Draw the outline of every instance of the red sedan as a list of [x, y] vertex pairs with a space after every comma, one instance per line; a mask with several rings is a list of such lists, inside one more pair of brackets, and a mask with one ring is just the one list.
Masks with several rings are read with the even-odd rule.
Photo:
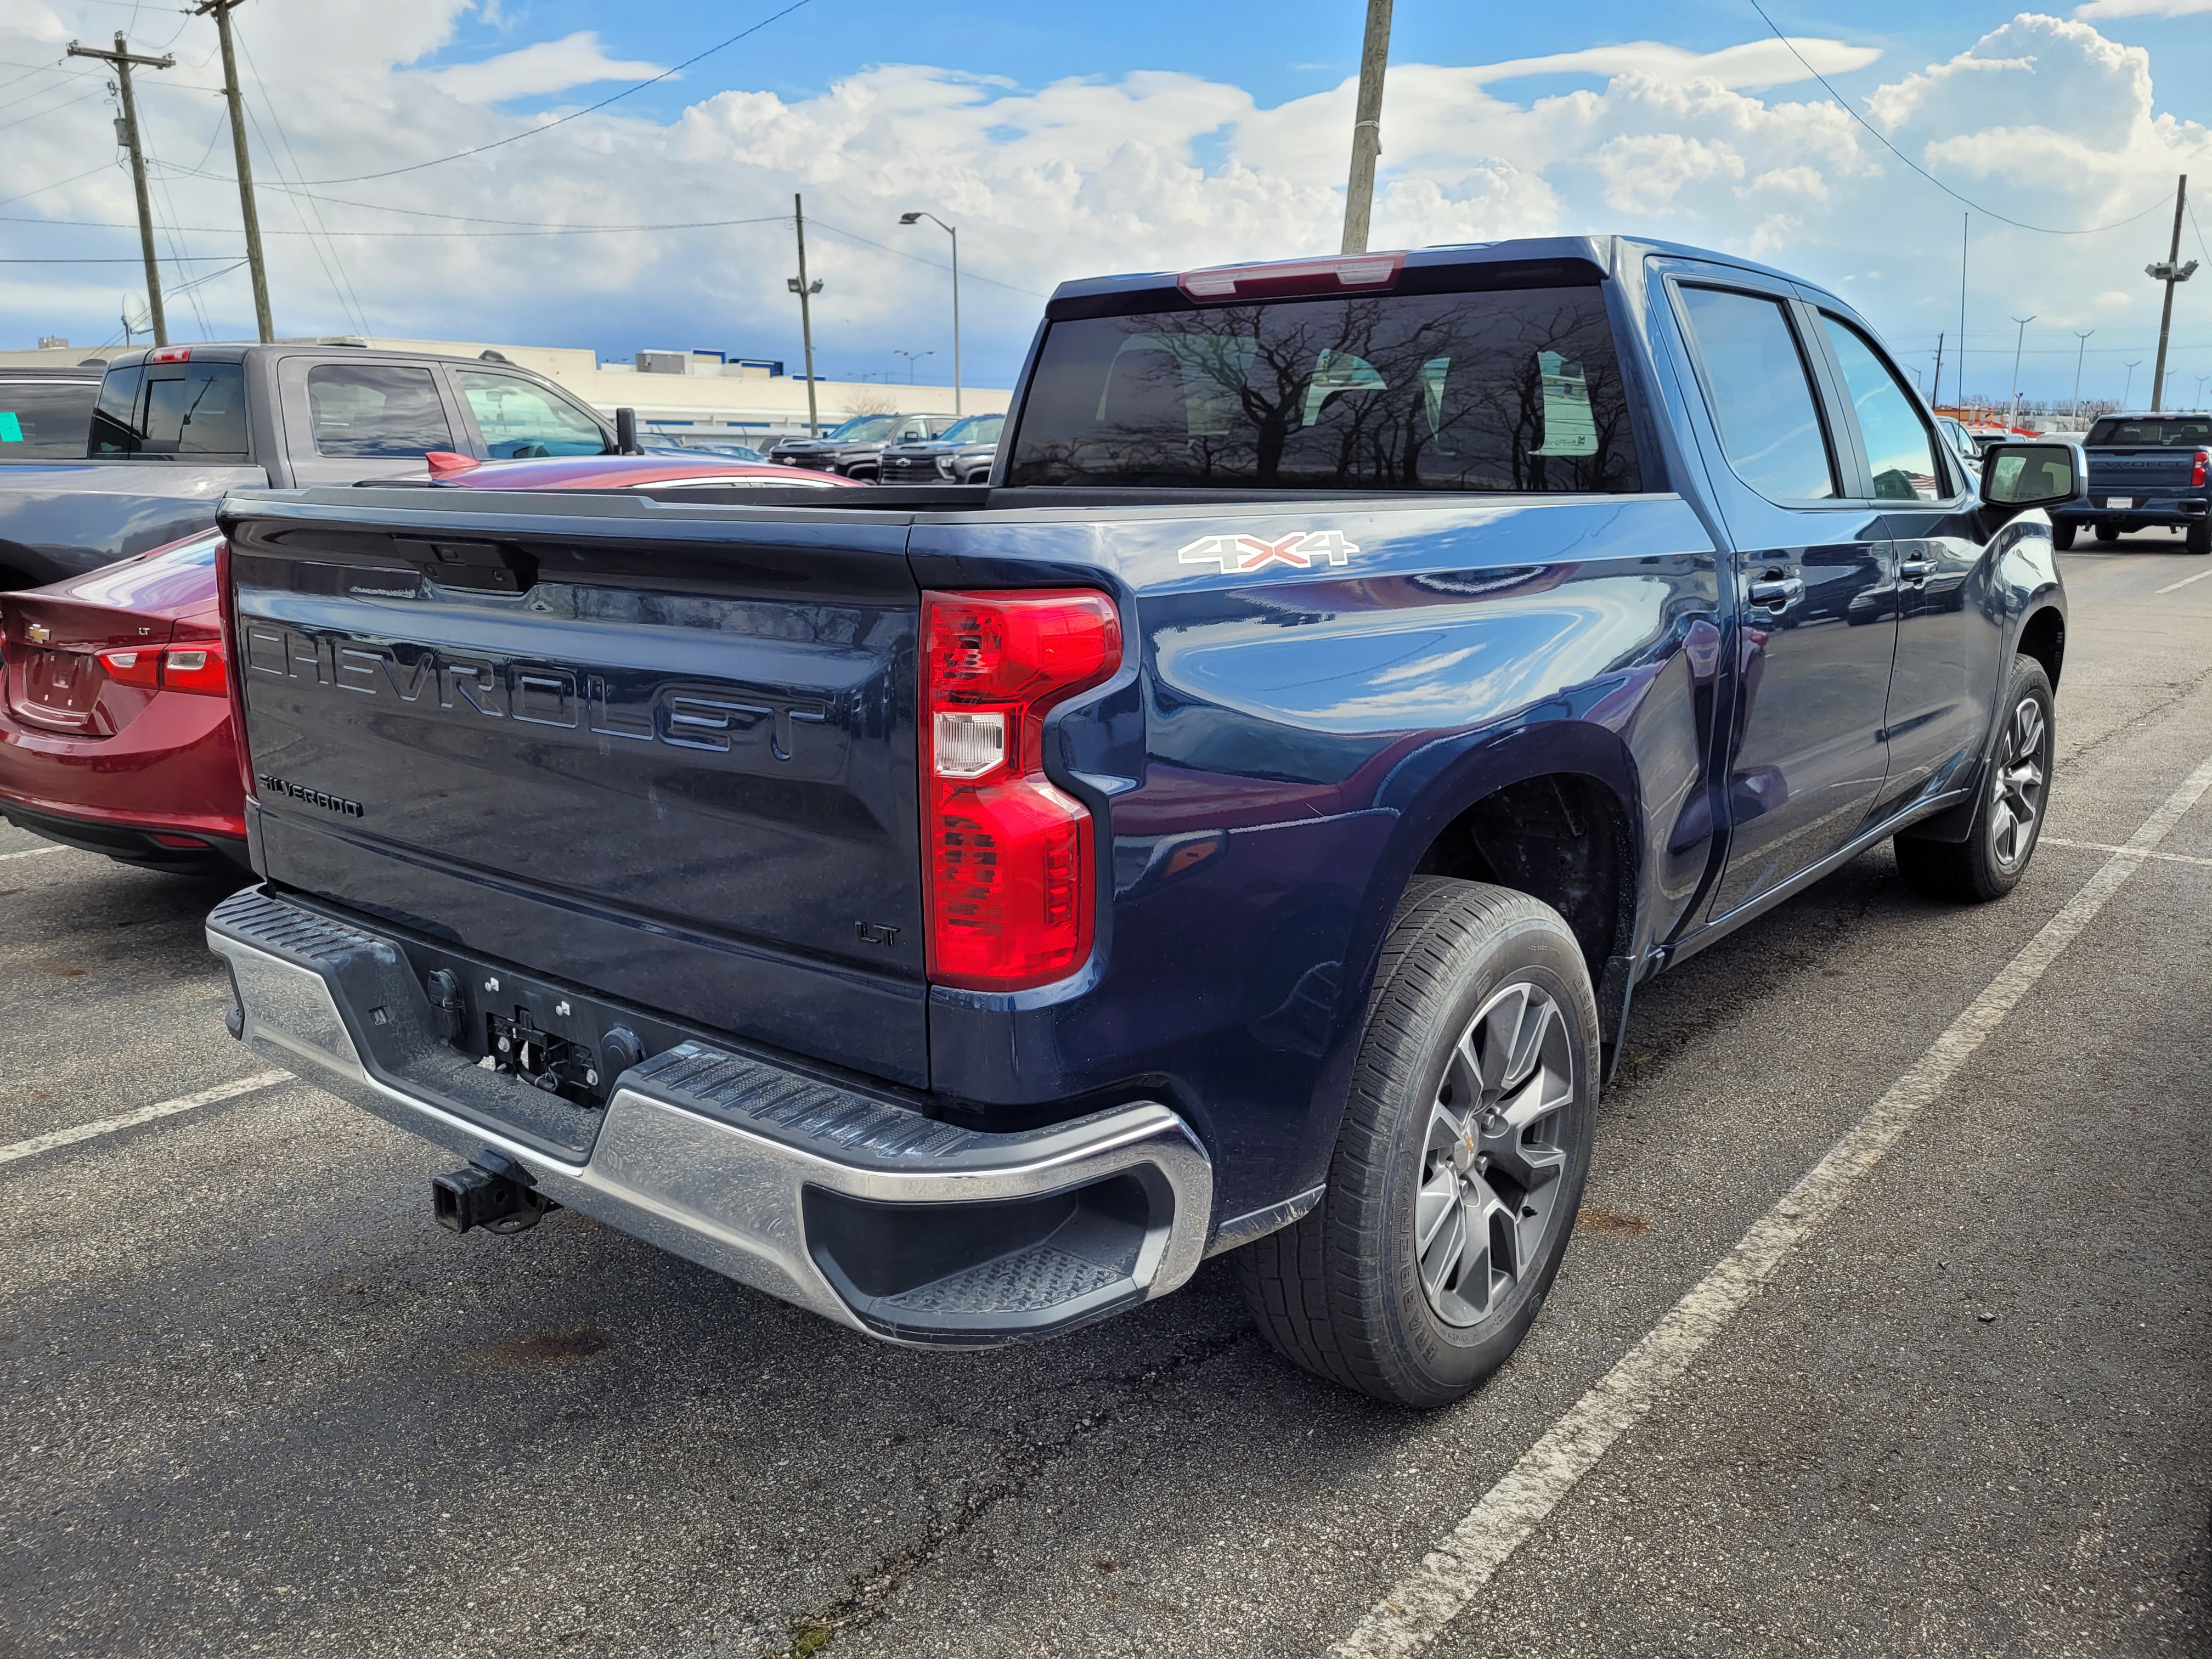
[[[151, 869], [231, 876], [247, 872], [241, 775], [232, 732], [216, 577], [217, 533], [212, 531], [51, 586], [0, 595], [0, 817], [46, 837]], [[487, 464], [438, 453], [428, 458], [428, 482], [441, 487], [522, 489], [629, 489], [867, 488], [851, 480], [807, 470], [699, 456], [588, 456]]]

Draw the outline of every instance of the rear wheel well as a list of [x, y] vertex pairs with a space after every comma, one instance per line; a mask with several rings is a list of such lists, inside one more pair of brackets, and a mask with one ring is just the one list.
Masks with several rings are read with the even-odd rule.
[[1560, 773], [1527, 779], [1500, 788], [1466, 809], [1435, 838], [1416, 865], [1413, 872], [1486, 882], [1528, 894], [1552, 906], [1565, 920], [1582, 951], [1594, 986], [1602, 983], [1609, 958], [1628, 955], [1632, 927], [1634, 867], [1627, 814], [1612, 790], [1592, 776]]
[[2015, 650], [2033, 659], [2043, 666], [2054, 690], [2059, 683], [2065, 644], [2065, 624], [2062, 615], [2054, 608], [2044, 608], [2032, 616], [2022, 628]]

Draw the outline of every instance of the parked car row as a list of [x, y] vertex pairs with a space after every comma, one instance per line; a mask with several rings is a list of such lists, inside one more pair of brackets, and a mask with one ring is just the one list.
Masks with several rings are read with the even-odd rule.
[[958, 416], [914, 414], [873, 414], [856, 416], [821, 435], [777, 440], [765, 453], [769, 461], [831, 471], [848, 477], [887, 483], [979, 483], [988, 477], [1005, 416], [999, 414]]

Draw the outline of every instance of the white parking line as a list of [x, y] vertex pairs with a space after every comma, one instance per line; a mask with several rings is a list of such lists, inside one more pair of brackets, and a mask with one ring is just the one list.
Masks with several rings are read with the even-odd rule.
[[2045, 835], [2042, 839], [2050, 844], [2080, 849], [2101, 851], [2110, 854], [2127, 852], [2134, 856], [2157, 860], [2208, 867], [2212, 867], [2212, 859], [2193, 855], [2130, 848], [2106, 843], [2074, 840]]
[[1949, 1081], [2189, 809], [2212, 789], [2212, 759], [2208, 759], [2109, 858], [1884, 1096], [1669, 1313], [1489, 1489], [1468, 1516], [1330, 1651], [1334, 1659], [1380, 1659], [1416, 1654], [1437, 1636], [1636, 1420], [1654, 1408], [1729, 1320], [1777, 1273], [1790, 1252], [1834, 1213], [1851, 1188], [1900, 1139], [1919, 1111], [1939, 1097]]
[[0, 1148], [0, 1165], [69, 1145], [126, 1129], [161, 1118], [293, 1080], [293, 1073], [281, 1070], [272, 1070], [214, 1086], [188, 1096], [143, 1107], [125, 1114], [64, 1128]]
[[0, 854], [0, 861], [41, 856], [74, 849], [58, 845], [48, 845], [24, 850]]
[[2170, 584], [2155, 591], [2155, 596], [2172, 592], [2194, 583], [2212, 576], [2212, 570], [2206, 570]]

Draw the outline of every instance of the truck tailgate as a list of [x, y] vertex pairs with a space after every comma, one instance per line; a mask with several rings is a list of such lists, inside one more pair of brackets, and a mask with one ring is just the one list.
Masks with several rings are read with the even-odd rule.
[[725, 514], [631, 500], [521, 497], [465, 511], [450, 504], [331, 507], [326, 492], [234, 499], [227, 508], [246, 745], [256, 779], [258, 861], [271, 880], [677, 1018], [920, 1085], [927, 1073], [915, 754], [917, 594], [904, 554], [905, 523], [860, 514]]
[[2167, 447], [2097, 448], [2087, 452], [2088, 472], [2087, 493], [2094, 505], [2103, 506], [2108, 495], [2137, 498], [2185, 492], [2191, 489], [2196, 453], [2192, 448]]

